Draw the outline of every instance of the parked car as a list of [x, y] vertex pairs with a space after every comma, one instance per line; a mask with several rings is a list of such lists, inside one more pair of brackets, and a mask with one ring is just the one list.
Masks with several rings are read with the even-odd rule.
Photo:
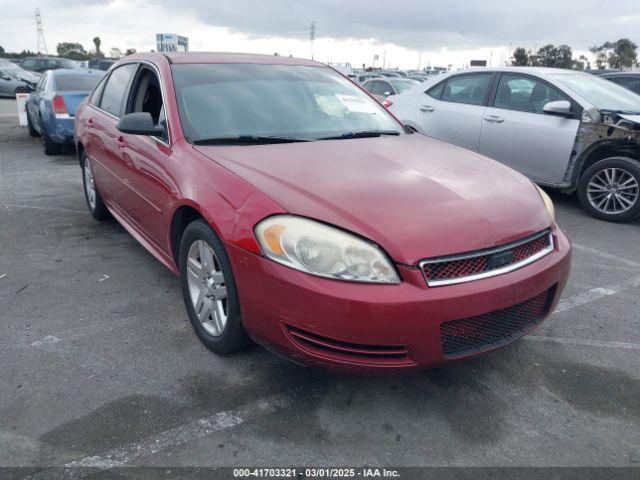
[[356, 76], [356, 81], [361, 84], [370, 79], [376, 78], [380, 78], [379, 74], [373, 73], [363, 73], [365, 74], [360, 74]]
[[360, 88], [330, 68], [308, 60], [260, 55], [151, 53], [130, 56], [116, 64], [77, 110], [76, 139], [89, 213], [99, 220], [113, 216], [180, 280], [188, 316], [200, 340], [213, 352], [226, 355], [245, 346], [249, 338], [297, 362], [351, 369], [405, 369], [422, 368], [483, 352], [505, 345], [535, 328], [553, 309], [565, 285], [570, 267], [570, 245], [553, 218], [553, 203], [528, 178], [500, 164], [426, 136], [412, 134]]
[[68, 69], [81, 69], [80, 65], [74, 61], [69, 59], [57, 57], [27, 57], [21, 61], [20, 66], [24, 69], [41, 74], [47, 70]]
[[33, 89], [38, 79], [33, 73], [23, 70], [18, 66], [10, 62], [0, 63], [0, 96], [5, 97], [15, 97], [16, 93], [27, 93]]
[[600, 75], [600, 77], [613, 82], [619, 85], [632, 91], [637, 94], [640, 94], [640, 71], [626, 71], [622, 72], [607, 73]]
[[416, 75], [412, 75], [408, 77], [409, 79], [422, 83], [430, 78], [426, 77], [428, 76]]
[[74, 120], [77, 108], [80, 103], [93, 89], [105, 73], [101, 71], [68, 69], [46, 71], [40, 79], [33, 92], [29, 95], [26, 105], [28, 128], [31, 136], [41, 136], [45, 155], [52, 155], [59, 154], [64, 144], [73, 144], [74, 130]]
[[384, 101], [388, 96], [402, 93], [419, 84], [417, 81], [408, 79], [396, 78], [378, 78], [368, 80], [363, 83], [362, 87], [380, 101]]
[[388, 99], [387, 105], [397, 118], [418, 131], [480, 153], [499, 161], [527, 175], [539, 184], [569, 193], [576, 191], [585, 210], [595, 217], [614, 222], [631, 221], [640, 215], [639, 187], [640, 177], [640, 96], [604, 79], [580, 72], [554, 69], [513, 67], [509, 68], [458, 72], [434, 79], [419, 88]]
[[88, 61], [88, 68], [106, 71], [117, 61], [113, 59], [104, 59], [96, 58]]

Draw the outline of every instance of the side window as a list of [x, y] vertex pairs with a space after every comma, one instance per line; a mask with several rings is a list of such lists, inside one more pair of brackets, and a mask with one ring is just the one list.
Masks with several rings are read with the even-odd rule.
[[384, 95], [388, 92], [393, 92], [391, 85], [386, 81], [378, 80], [373, 82], [372, 81], [372, 85], [369, 91], [374, 94], [379, 95]]
[[472, 74], [452, 77], [446, 81], [442, 95], [442, 100], [447, 102], [460, 103], [474, 105], [482, 105], [490, 88], [492, 74]]
[[22, 64], [23, 69], [32, 70], [36, 68], [36, 60], [34, 59], [26, 59]]
[[432, 87], [428, 90], [425, 93], [435, 99], [441, 99], [445, 84], [445, 82], [440, 82], [440, 83]]
[[364, 84], [363, 87], [365, 90], [371, 93], [375, 93], [374, 90], [375, 89], [378, 82], [376, 81], [369, 81]]
[[554, 88], [547, 84], [530, 77], [510, 74], [502, 74], [500, 80], [496, 94], [495, 107], [498, 108], [535, 113], [543, 113], [544, 105], [549, 102], [561, 100], [571, 101], [567, 97]]
[[168, 141], [167, 124], [159, 80], [154, 71], [146, 67], [142, 67], [138, 74], [131, 89], [131, 94], [127, 106], [127, 113], [142, 112], [146, 112], [150, 114], [153, 120], [154, 124], [163, 126], [165, 131], [162, 136], [163, 140]]
[[640, 77], [628, 76], [622, 77], [614, 77], [610, 78], [610, 80], [636, 93], [640, 93]]
[[125, 95], [131, 78], [133, 73], [137, 67], [137, 64], [126, 64], [114, 70], [109, 77], [104, 88], [100, 104], [100, 108], [113, 115], [119, 117], [122, 111], [125, 99]]
[[90, 104], [95, 106], [99, 106], [100, 102], [106, 83], [108, 77], [106, 75], [98, 84], [95, 88], [91, 95], [89, 99]]

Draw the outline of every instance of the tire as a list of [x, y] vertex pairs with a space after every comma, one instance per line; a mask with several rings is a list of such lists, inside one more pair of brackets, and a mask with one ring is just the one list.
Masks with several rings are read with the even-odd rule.
[[[183, 234], [180, 245], [179, 260], [180, 279], [185, 306], [195, 332], [206, 348], [219, 355], [226, 355], [239, 351], [251, 343], [243, 327], [236, 285], [228, 256], [223, 245], [211, 227], [203, 220], [196, 220], [189, 224]], [[225, 293], [220, 293], [222, 288], [226, 289]], [[202, 252], [206, 256], [203, 263]], [[196, 308], [200, 313], [201, 319], [196, 312]]]
[[620, 223], [632, 221], [640, 215], [640, 162], [626, 157], [610, 157], [597, 162], [585, 170], [581, 175], [578, 186], [578, 197], [583, 208], [591, 215], [596, 218], [607, 221]]
[[[81, 161], [83, 184], [84, 191], [88, 209], [93, 218], [99, 221], [109, 220], [111, 216], [102, 199], [93, 179], [93, 175], [90, 163], [84, 151], [81, 156]], [[93, 185], [93, 194], [92, 196], [91, 189], [87, 185]]]
[[36, 137], [40, 136], [40, 135], [37, 130], [33, 127], [33, 123], [32, 122], [29, 114], [27, 113], [28, 132], [31, 137]]
[[62, 150], [62, 145], [54, 142], [47, 134], [43, 129], [42, 138], [43, 147], [45, 155], [51, 156], [60, 154]]

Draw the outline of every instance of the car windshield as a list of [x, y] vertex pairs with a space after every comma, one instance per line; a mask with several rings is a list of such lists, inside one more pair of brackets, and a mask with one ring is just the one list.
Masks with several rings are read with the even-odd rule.
[[558, 73], [549, 76], [568, 89], [581, 96], [600, 110], [606, 110], [632, 112], [636, 113], [640, 112], [640, 96], [627, 89], [607, 80], [588, 74], [567, 74]]
[[390, 79], [390, 81], [394, 86], [397, 89], [398, 93], [402, 93], [410, 89], [420, 82], [417, 82], [417, 81], [409, 79]]
[[186, 64], [172, 66], [173, 77], [181, 120], [186, 137], [193, 142], [211, 139], [242, 137], [282, 137], [311, 140], [330, 137], [354, 137], [353, 133], [368, 132], [402, 133], [402, 128], [385, 109], [349, 81], [329, 68], [304, 66], [242, 64]]
[[57, 76], [55, 82], [57, 91], [91, 91], [101, 78], [101, 76], [95, 75], [61, 75]]

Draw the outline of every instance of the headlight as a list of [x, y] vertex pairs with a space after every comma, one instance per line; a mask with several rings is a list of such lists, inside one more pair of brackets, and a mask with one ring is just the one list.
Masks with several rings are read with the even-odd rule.
[[534, 184], [536, 187], [541, 197], [544, 202], [548, 212], [554, 221], [555, 221], [555, 208], [553, 202], [546, 192], [539, 187], [535, 184]]
[[400, 280], [391, 262], [379, 247], [354, 235], [312, 220], [288, 215], [280, 215], [265, 219], [254, 228], [256, 236], [266, 257], [289, 267], [319, 276], [351, 281], [394, 284], [399, 283]]

